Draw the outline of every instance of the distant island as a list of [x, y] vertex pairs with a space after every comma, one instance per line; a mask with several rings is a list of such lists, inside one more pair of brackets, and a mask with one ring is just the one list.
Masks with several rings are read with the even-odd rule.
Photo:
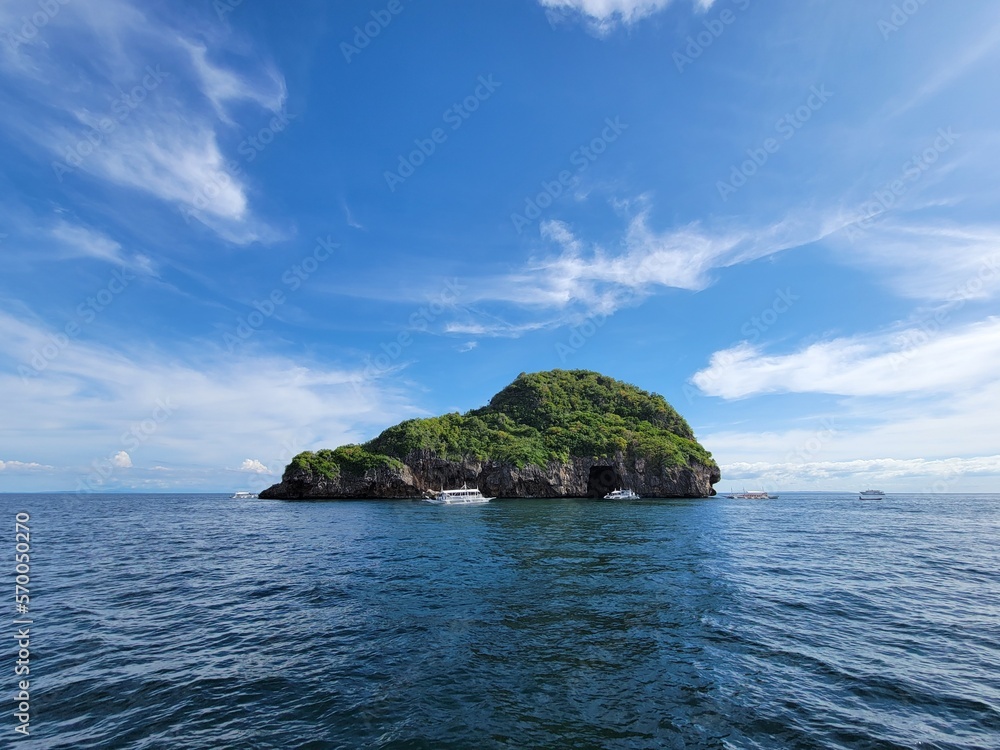
[[294, 500], [333, 499], [420, 498], [431, 492], [470, 485], [488, 495], [505, 498], [599, 497], [617, 488], [629, 488], [644, 497], [702, 497], [716, 495], [712, 485], [720, 480], [720, 470], [710, 454], [697, 442], [689, 425], [662, 396], [588, 370], [556, 370], [520, 375], [482, 407], [466, 413], [403, 421], [363, 444], [299, 453], [286, 467], [281, 482], [260, 493], [261, 498]]

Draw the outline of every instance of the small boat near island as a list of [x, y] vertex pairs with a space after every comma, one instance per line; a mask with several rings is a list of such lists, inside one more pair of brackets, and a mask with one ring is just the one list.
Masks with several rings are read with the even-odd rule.
[[438, 494], [432, 497], [425, 497], [424, 501], [432, 504], [453, 505], [462, 505], [483, 504], [497, 498], [489, 497], [485, 497], [478, 488], [469, 489], [465, 483], [461, 489], [451, 490], [446, 490], [442, 489]]
[[765, 491], [748, 491], [744, 489], [742, 492], [738, 493], [731, 492], [725, 496], [728, 499], [750, 499], [754, 500], [769, 499], [775, 499], [779, 498], [779, 495], [772, 495]]
[[236, 491], [231, 497], [231, 499], [254, 499], [258, 498], [258, 494], [253, 492], [245, 491]]
[[609, 500], [633, 500], [642, 499], [639, 495], [630, 489], [617, 489], [605, 495], [602, 499]]
[[859, 492], [859, 500], [872, 499], [885, 499], [885, 494], [882, 490], [869, 489]]

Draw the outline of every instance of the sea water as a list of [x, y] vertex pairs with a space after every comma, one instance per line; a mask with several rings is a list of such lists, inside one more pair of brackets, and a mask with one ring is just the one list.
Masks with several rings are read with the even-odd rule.
[[[782, 494], [778, 500], [498, 500], [483, 506], [445, 507], [407, 501], [289, 503], [208, 495], [1, 495], [0, 511], [7, 520], [8, 636], [0, 687], [5, 701], [0, 746], [41, 748], [1000, 748], [1000, 495], [894, 495], [867, 502], [852, 494]], [[14, 618], [30, 617], [30, 737], [16, 735], [15, 624]], [[30, 610], [19, 616], [14, 609], [14, 519], [17, 512], [30, 515]]]

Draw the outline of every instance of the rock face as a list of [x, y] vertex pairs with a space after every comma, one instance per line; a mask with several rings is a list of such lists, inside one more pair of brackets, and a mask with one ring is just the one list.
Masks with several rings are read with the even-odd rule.
[[299, 469], [287, 470], [282, 482], [260, 493], [261, 498], [284, 499], [416, 499], [441, 490], [457, 488], [465, 484], [478, 488], [487, 496], [506, 498], [547, 498], [601, 496], [617, 488], [629, 487], [643, 497], [703, 497], [716, 495], [712, 485], [721, 479], [718, 466], [697, 465], [656, 471], [642, 459], [628, 461], [621, 453], [609, 459], [571, 457], [566, 463], [551, 462], [544, 468], [530, 464], [522, 468], [496, 461], [467, 459], [459, 462], [442, 459], [428, 451], [417, 451], [407, 456], [402, 469], [380, 468], [370, 470], [362, 474], [329, 478]]
[[[335, 450], [301, 454], [289, 464], [280, 483], [260, 493], [261, 498], [296, 500], [329, 499], [417, 499], [447, 488], [478, 487], [485, 495], [503, 498], [601, 497], [616, 488], [629, 488], [643, 497], [703, 497], [716, 495], [712, 485], [720, 480], [719, 467], [696, 441], [686, 422], [660, 397], [592, 372], [559, 370], [522, 376], [493, 399], [488, 407], [467, 413], [401, 423], [363, 446], [348, 446]], [[574, 455], [566, 446], [585, 444], [592, 456]], [[514, 460], [521, 450], [535, 450], [530, 459]], [[588, 443], [580, 443], [580, 434], [589, 429]], [[421, 443], [440, 445], [437, 450]], [[562, 450], [563, 459], [553, 459]]]

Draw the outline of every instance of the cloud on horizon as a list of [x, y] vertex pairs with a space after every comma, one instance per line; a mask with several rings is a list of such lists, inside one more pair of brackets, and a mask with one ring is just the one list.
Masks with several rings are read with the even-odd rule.
[[7, 471], [13, 472], [20, 471], [31, 471], [48, 470], [54, 467], [34, 462], [8, 461], [0, 460], [0, 472]]
[[969, 477], [991, 478], [1000, 475], [1000, 455], [965, 458], [929, 459], [918, 458], [910, 459], [885, 458], [832, 461], [815, 461], [798, 463], [764, 462], [737, 462], [721, 465], [723, 477], [720, 487], [728, 481], [763, 481], [771, 488], [792, 486], [799, 487], [836, 480], [857, 483], [858, 478], [885, 486], [904, 483], [919, 487], [921, 491], [941, 493], [955, 491], [960, 482], [966, 482]]
[[[147, 345], [109, 347], [80, 339], [68, 340], [36, 371], [30, 364], [37, 352], [52, 350], [54, 330], [0, 311], [0, 362], [7, 363], [0, 372], [0, 392], [5, 393], [5, 427], [23, 434], [18, 461], [6, 461], [7, 469], [48, 468], [64, 489], [73, 488], [77, 479], [93, 472], [92, 465], [103, 462], [118, 470], [173, 472], [182, 477], [205, 468], [217, 472], [230, 465], [256, 474], [269, 463], [282, 465], [300, 450], [361, 441], [380, 429], [399, 420], [402, 415], [420, 415], [400, 392], [359, 370], [305, 364], [280, 357], [234, 356], [194, 341], [190, 352], [165, 353]], [[243, 459], [248, 453], [267, 459]], [[192, 435], [211, 437], [193, 441]], [[164, 487], [162, 475], [155, 486]]]

